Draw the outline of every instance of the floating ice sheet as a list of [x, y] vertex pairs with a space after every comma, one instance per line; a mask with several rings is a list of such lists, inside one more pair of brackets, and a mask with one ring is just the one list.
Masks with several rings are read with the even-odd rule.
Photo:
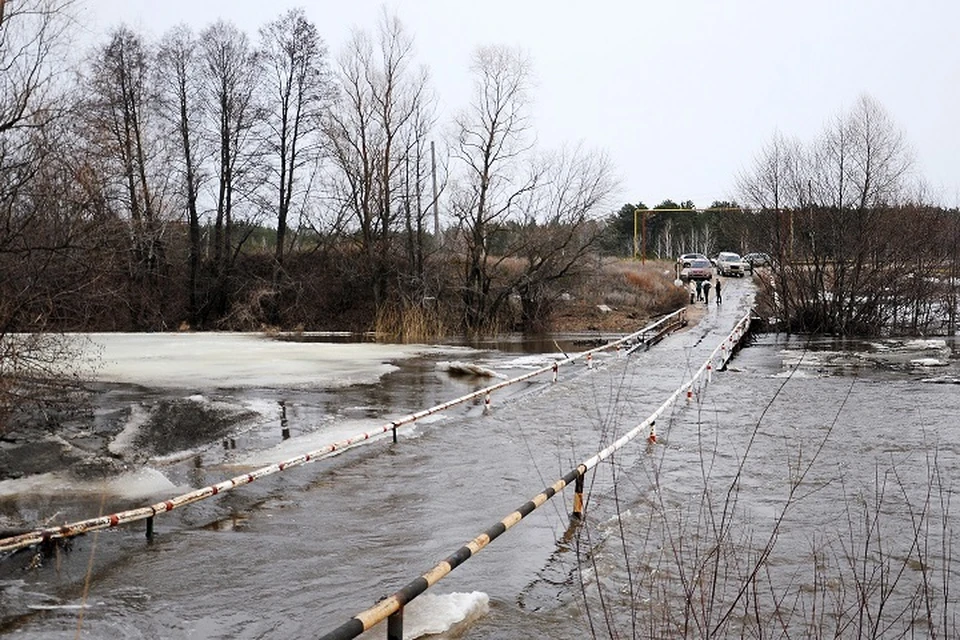
[[97, 381], [167, 388], [223, 388], [295, 386], [335, 387], [376, 382], [382, 376], [397, 368], [389, 362], [413, 357], [440, 348], [421, 345], [404, 345], [363, 343], [296, 342], [276, 339], [262, 334], [234, 333], [190, 333], [148, 334], [115, 333], [111, 334], [85, 334], [93, 344], [84, 350], [87, 361], [95, 369]]

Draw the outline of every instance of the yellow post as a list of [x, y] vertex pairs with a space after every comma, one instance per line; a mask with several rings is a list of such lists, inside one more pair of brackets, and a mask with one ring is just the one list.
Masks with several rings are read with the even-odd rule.
[[645, 264], [646, 252], [646, 235], [647, 211], [645, 210], [643, 211], [642, 226], [642, 264]]

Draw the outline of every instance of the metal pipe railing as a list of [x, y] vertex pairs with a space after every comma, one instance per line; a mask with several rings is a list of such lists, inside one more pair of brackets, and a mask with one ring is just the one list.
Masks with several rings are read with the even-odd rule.
[[689, 381], [681, 385], [649, 417], [599, 452], [583, 462], [507, 516], [461, 547], [451, 555], [392, 595], [377, 602], [374, 606], [359, 613], [337, 628], [322, 636], [320, 640], [349, 640], [358, 636], [384, 620], [389, 620], [387, 640], [400, 640], [402, 636], [402, 610], [407, 604], [539, 507], [574, 482], [575, 488], [573, 519], [579, 520], [582, 515], [584, 474], [649, 429], [651, 441], [655, 441], [655, 424], [658, 417], [707, 372], [711, 370], [711, 365], [719, 355], [722, 367], [728, 360], [733, 350], [748, 330], [752, 313], [747, 313], [728, 335], [713, 351]]
[[480, 397], [488, 398], [492, 392], [552, 371], [556, 382], [560, 365], [583, 359], [590, 363], [593, 354], [618, 347], [637, 339], [640, 345], [657, 338], [686, 323], [685, 309], [680, 309], [637, 331], [617, 340], [577, 354], [517, 377], [488, 386], [466, 395], [402, 417], [369, 431], [329, 444], [310, 452], [239, 475], [214, 485], [210, 485], [148, 506], [75, 522], [56, 527], [43, 528], [0, 539], [0, 553], [15, 550], [146, 519], [146, 537], [153, 538], [155, 516], [223, 493], [273, 474], [336, 454], [346, 449], [391, 432], [396, 442], [398, 428], [426, 417]]

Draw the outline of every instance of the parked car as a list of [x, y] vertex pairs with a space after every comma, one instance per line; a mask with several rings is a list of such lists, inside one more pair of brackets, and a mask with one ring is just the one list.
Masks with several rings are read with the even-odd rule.
[[678, 265], [679, 263], [681, 269], [690, 266], [690, 262], [694, 260], [707, 260], [707, 257], [705, 255], [698, 253], [687, 253], [681, 255], [677, 260]]
[[743, 262], [748, 263], [751, 272], [756, 266], [769, 266], [771, 261], [770, 255], [762, 252], [752, 252], [743, 256]]
[[720, 252], [717, 257], [716, 262], [716, 268], [718, 275], [742, 277], [745, 273], [748, 266], [744, 263], [739, 254], [731, 252]]
[[685, 263], [686, 265], [680, 270], [680, 278], [684, 281], [706, 280], [711, 279], [713, 275], [711, 262], [705, 258], [700, 259], [692, 259]]

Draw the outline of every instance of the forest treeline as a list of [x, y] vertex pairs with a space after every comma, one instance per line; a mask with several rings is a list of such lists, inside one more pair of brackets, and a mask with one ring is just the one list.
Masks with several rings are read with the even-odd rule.
[[618, 181], [607, 155], [578, 145], [549, 151], [536, 146], [531, 118], [533, 69], [523, 51], [502, 47], [480, 47], [472, 59], [473, 96], [448, 120], [441, 120], [428, 70], [415, 59], [414, 40], [397, 17], [384, 11], [374, 29], [355, 31], [340, 51], [330, 52], [304, 10], [288, 10], [251, 35], [222, 20], [198, 30], [178, 26], [154, 39], [121, 24], [70, 66], [73, 1], [24, 0], [6, 4], [0, 26], [0, 246], [0, 333], [57, 331], [259, 330], [265, 328], [374, 330], [397, 337], [548, 328], [558, 299], [608, 256], [672, 258], [683, 252], [765, 251], [775, 258], [764, 284], [767, 314], [792, 330], [842, 333], [953, 332], [956, 306], [957, 212], [934, 205], [914, 181], [909, 150], [882, 107], [866, 96], [810, 143], [776, 135], [736, 183], [737, 198], [699, 209], [689, 201], [611, 208]]
[[1, 319], [4, 331], [310, 328], [378, 329], [391, 333], [476, 332], [541, 326], [549, 293], [584, 270], [600, 235], [616, 180], [606, 155], [577, 146], [553, 151], [536, 148], [530, 118], [532, 68], [522, 51], [500, 47], [480, 47], [473, 58], [474, 97], [450, 122], [439, 122], [428, 72], [414, 60], [413, 40], [396, 17], [384, 12], [375, 30], [355, 32], [336, 56], [329, 53], [315, 26], [299, 8], [283, 13], [252, 37], [223, 20], [196, 31], [180, 25], [155, 40], [122, 25], [89, 51], [73, 77], [58, 66], [70, 36], [69, 3], [29, 0], [8, 6], [2, 25], [4, 64], [15, 72], [4, 79], [0, 125], [0, 205], [5, 222], [0, 248], [5, 275]]

